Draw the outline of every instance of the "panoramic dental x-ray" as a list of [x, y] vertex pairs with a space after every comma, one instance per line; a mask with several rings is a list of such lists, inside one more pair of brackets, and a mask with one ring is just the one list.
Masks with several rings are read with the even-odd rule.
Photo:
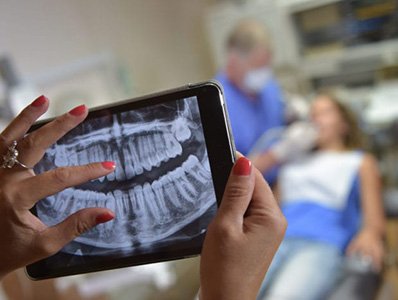
[[216, 200], [199, 110], [196, 97], [179, 100], [89, 119], [67, 134], [49, 149], [42, 160], [34, 169], [37, 174], [57, 167], [78, 165], [109, 160], [117, 162], [115, 172], [103, 177], [73, 188], [69, 188], [59, 193], [41, 200], [36, 207], [38, 217], [48, 225], [56, 224], [78, 210], [88, 207], [106, 207], [115, 212], [115, 220], [99, 225], [85, 233], [63, 248], [62, 252], [77, 255], [104, 255], [121, 252], [130, 253], [151, 249], [180, 241], [187, 241], [203, 234], [216, 209]]

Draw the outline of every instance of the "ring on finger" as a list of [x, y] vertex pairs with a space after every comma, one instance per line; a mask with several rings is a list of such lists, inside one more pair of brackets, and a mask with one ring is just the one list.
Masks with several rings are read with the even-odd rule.
[[18, 165], [26, 169], [34, 169], [31, 167], [29, 167], [24, 164], [18, 160], [19, 151], [16, 149], [17, 145], [17, 141], [13, 141], [11, 145], [11, 146], [8, 147], [7, 152], [6, 154], [2, 156], [3, 161], [2, 162], [0, 166], [0, 168], [6, 169], [6, 168], [10, 169], [17, 165]]

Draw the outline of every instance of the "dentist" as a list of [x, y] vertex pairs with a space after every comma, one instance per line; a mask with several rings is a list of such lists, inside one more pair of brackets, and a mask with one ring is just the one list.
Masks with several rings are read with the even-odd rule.
[[[237, 150], [244, 155], [248, 154], [255, 143], [260, 137], [264, 133], [270, 129], [284, 125], [284, 108], [281, 90], [272, 73], [271, 64], [272, 55], [270, 41], [269, 37], [263, 24], [253, 20], [243, 20], [232, 30], [226, 42], [226, 56], [225, 67], [215, 78], [223, 85], [227, 103], [230, 120]], [[265, 177], [272, 183], [274, 176], [272, 173]]]

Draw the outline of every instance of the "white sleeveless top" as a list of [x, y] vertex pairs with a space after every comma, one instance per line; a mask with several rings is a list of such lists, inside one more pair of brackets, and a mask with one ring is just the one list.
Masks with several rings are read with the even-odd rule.
[[317, 151], [307, 156], [295, 161], [288, 163], [281, 168], [278, 179], [280, 189], [282, 204], [286, 204], [304, 201], [309, 202], [337, 210], [342, 210], [346, 205], [353, 181], [358, 173], [361, 162], [363, 157], [363, 153], [356, 151], [335, 152], [333, 151]]

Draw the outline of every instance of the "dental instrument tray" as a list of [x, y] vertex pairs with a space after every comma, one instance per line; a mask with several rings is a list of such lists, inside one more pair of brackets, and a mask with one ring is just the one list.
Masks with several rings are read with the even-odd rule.
[[[85, 121], [69, 132], [48, 149], [42, 159], [34, 168], [35, 173], [39, 174], [58, 167], [80, 165], [94, 162], [115, 161], [117, 166], [114, 172], [103, 177], [65, 190], [41, 200], [31, 210], [43, 223], [49, 226], [57, 224], [76, 211], [88, 207], [107, 207], [116, 214], [113, 220], [99, 225], [76, 238], [54, 255], [27, 266], [26, 271], [29, 277], [35, 280], [111, 269], [190, 257], [200, 253], [207, 227], [214, 216], [222, 197], [227, 180], [235, 159], [235, 151], [222, 89], [216, 81], [208, 81], [109, 105], [91, 109]], [[31, 130], [35, 130], [51, 120], [35, 123]]]

